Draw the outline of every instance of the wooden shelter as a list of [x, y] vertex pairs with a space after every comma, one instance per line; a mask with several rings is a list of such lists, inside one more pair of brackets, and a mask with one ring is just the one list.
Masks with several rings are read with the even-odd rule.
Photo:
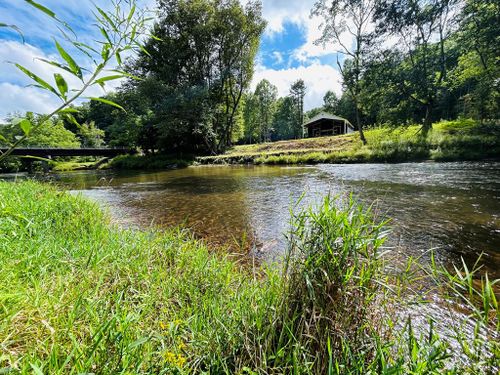
[[327, 136], [346, 134], [353, 133], [354, 129], [353, 125], [346, 119], [326, 112], [322, 112], [307, 122], [303, 125], [304, 129], [305, 135], [310, 138], [314, 137]]

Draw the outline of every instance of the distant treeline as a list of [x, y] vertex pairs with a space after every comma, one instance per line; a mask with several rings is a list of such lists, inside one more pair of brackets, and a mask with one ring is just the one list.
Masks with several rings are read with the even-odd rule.
[[[255, 143], [272, 140], [302, 137], [302, 122], [324, 110], [346, 118], [361, 130], [365, 127], [380, 124], [395, 126], [422, 124], [424, 136], [435, 121], [465, 117], [478, 120], [499, 119], [500, 51], [500, 6], [497, 1], [483, 0], [448, 1], [442, 0], [371, 0], [317, 1], [312, 10], [313, 14], [323, 18], [323, 34], [318, 42], [334, 53], [339, 50], [338, 65], [343, 81], [343, 93], [339, 97], [331, 90], [324, 96], [324, 106], [304, 113], [304, 98], [308, 89], [300, 78], [292, 85], [288, 96], [279, 98], [276, 87], [266, 80], [259, 83], [253, 93], [249, 89], [261, 36], [266, 26], [260, 1], [249, 1], [244, 7], [238, 0], [214, 1], [159, 0], [158, 4], [159, 18], [152, 30], [152, 36], [141, 53], [128, 62], [128, 70], [132, 78], [107, 97], [126, 108], [127, 113], [99, 102], [86, 103], [80, 107], [76, 119], [81, 123], [94, 123], [105, 132], [105, 141], [112, 146], [138, 147], [149, 153], [172, 153], [219, 154], [235, 143]], [[354, 41], [345, 45], [346, 36]], [[67, 123], [69, 129], [75, 125]]]

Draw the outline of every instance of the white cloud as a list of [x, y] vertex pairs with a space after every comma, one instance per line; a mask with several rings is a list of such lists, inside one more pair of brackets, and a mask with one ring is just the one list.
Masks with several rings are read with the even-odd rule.
[[339, 72], [331, 66], [322, 64], [316, 62], [311, 65], [279, 70], [267, 68], [262, 66], [258, 66], [255, 73], [252, 88], [254, 90], [257, 83], [263, 79], [267, 79], [278, 88], [278, 95], [285, 96], [289, 94], [290, 87], [293, 82], [299, 79], [303, 79], [307, 88], [305, 99], [305, 109], [308, 110], [322, 105], [324, 95], [327, 91], [331, 90], [340, 96], [341, 90], [341, 77]]

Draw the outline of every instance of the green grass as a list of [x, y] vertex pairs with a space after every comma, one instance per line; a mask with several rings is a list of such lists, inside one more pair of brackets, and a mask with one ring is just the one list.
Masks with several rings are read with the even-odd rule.
[[393, 128], [385, 127], [366, 129], [365, 134], [368, 144], [363, 146], [357, 133], [348, 135], [275, 142], [262, 144], [237, 146], [222, 155], [210, 157], [201, 157], [196, 160], [204, 164], [222, 164], [226, 163], [233, 164], [249, 163], [262, 164], [303, 164], [328, 163], [396, 162], [431, 160], [443, 161], [462, 160], [479, 160], [500, 157], [500, 125], [492, 123], [481, 125], [473, 120], [465, 119], [461, 119], [454, 121], [442, 121], [434, 124], [433, 128], [427, 136], [423, 138], [420, 126], [413, 126]]
[[413, 280], [414, 266], [393, 275], [387, 274], [382, 246], [387, 232], [371, 213], [349, 199], [338, 201], [327, 196], [320, 207], [294, 212], [288, 254], [282, 269], [279, 265], [252, 269], [209, 249], [181, 229], [172, 229], [165, 232], [123, 230], [114, 226], [96, 204], [60, 191], [50, 186], [28, 181], [16, 183], [0, 182], [0, 348], [0, 373], [71, 374], [87, 373], [104, 374], [319, 374], [429, 374], [446, 372], [450, 374], [494, 373], [498, 365], [498, 305], [494, 292], [497, 283], [464, 268], [449, 272], [436, 265], [430, 270], [418, 270], [436, 283], [437, 288], [448, 291], [444, 300], [467, 306], [476, 331], [457, 324], [456, 339], [461, 345], [451, 346], [431, 328], [419, 334], [405, 316], [401, 320], [391, 304], [395, 301], [419, 301], [399, 294], [398, 280]]
[[183, 157], [168, 155], [122, 155], [112, 159], [110, 162], [102, 166], [102, 168], [122, 169], [129, 170], [142, 170], [147, 169], [151, 170], [160, 169], [173, 169], [186, 167], [193, 163], [192, 156], [188, 155]]

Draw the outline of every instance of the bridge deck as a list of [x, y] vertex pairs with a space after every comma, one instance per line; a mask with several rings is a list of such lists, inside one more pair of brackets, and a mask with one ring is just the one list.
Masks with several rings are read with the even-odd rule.
[[[119, 155], [136, 153], [136, 150], [123, 148], [15, 148], [10, 155], [17, 156], [52, 157], [65, 156], [93, 156], [114, 157]], [[7, 148], [0, 148], [0, 153], [7, 151]]]

